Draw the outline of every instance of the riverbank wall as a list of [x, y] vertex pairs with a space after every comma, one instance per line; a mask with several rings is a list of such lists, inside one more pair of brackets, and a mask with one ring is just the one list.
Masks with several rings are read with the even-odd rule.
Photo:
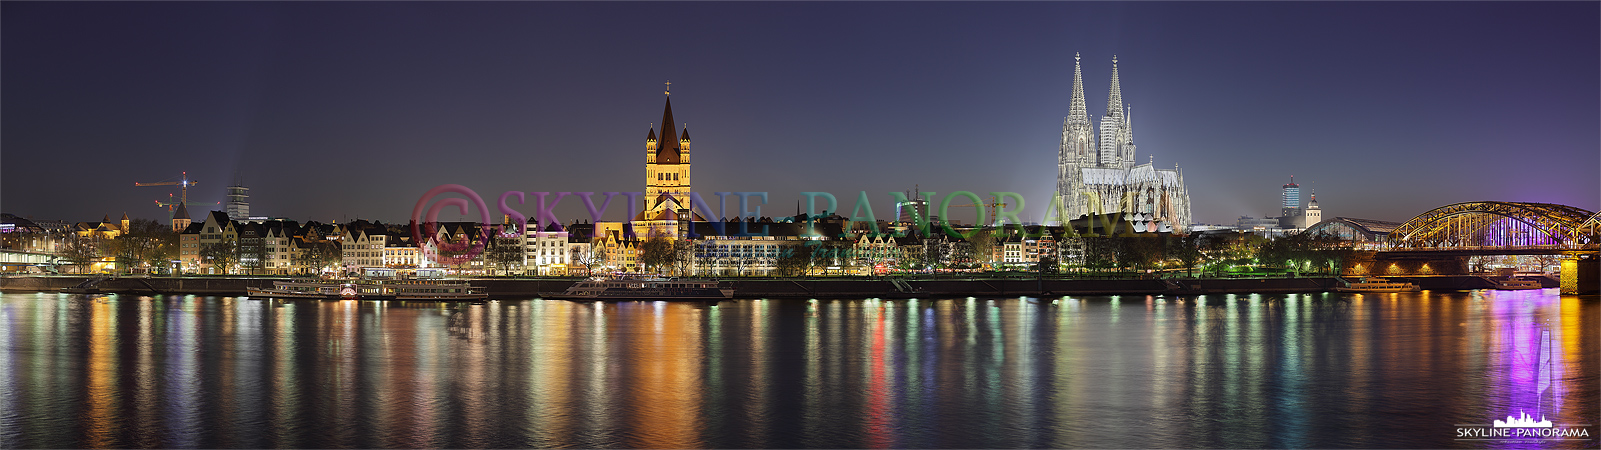
[[[991, 279], [986, 278], [905, 280], [901, 290], [890, 280], [817, 278], [813, 279], [725, 279], [736, 291], [739, 298], [861, 298], [884, 297], [1001, 297], [1059, 295], [1133, 295], [1255, 293], [1261, 294], [1319, 292], [1331, 290], [1339, 282], [1332, 278], [1265, 278], [1168, 280], [1158, 279]], [[92, 284], [102, 292], [138, 295], [243, 295], [248, 287], [265, 288], [284, 278], [262, 277], [109, 277]], [[485, 278], [470, 280], [473, 285], [482, 288], [493, 297], [510, 298], [532, 298], [544, 293], [565, 291], [576, 279], [529, 279]], [[0, 292], [57, 292], [99, 277], [83, 276], [9, 276], [0, 279]]]
[[[1300, 277], [1293, 278], [1097, 279], [1010, 279], [988, 278], [949, 279], [907, 279], [900, 290], [891, 280], [827, 278], [805, 279], [724, 279], [736, 289], [737, 298], [1011, 297], [1024, 296], [1099, 295], [1285, 294], [1328, 292], [1342, 284], [1338, 279], [1327, 277]], [[248, 287], [270, 288], [273, 281], [287, 279], [270, 277], [110, 277], [93, 284], [102, 292], [138, 295], [243, 295]], [[561, 292], [578, 280], [569, 278], [545, 279], [484, 278], [469, 280], [494, 298], [536, 298], [542, 293]], [[0, 292], [58, 292], [96, 277], [87, 276], [8, 276], [0, 279]], [[1490, 279], [1477, 276], [1432, 276], [1428, 277], [1388, 277], [1393, 280], [1414, 283], [1427, 290], [1450, 291], [1493, 288]], [[1557, 279], [1541, 278], [1546, 287], [1558, 287]]]

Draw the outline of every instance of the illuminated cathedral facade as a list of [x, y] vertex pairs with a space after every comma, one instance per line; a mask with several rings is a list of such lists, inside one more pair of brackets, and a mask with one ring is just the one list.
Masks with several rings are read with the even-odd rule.
[[1157, 169], [1152, 161], [1137, 165], [1129, 108], [1122, 100], [1116, 56], [1114, 56], [1106, 113], [1097, 124], [1091, 121], [1087, 110], [1079, 56], [1076, 55], [1069, 115], [1064, 119], [1059, 150], [1057, 193], [1063, 221], [1088, 215], [1121, 213], [1133, 223], [1136, 231], [1149, 232], [1184, 231], [1191, 222], [1189, 196], [1185, 187], [1183, 175], [1176, 165], [1171, 169]]

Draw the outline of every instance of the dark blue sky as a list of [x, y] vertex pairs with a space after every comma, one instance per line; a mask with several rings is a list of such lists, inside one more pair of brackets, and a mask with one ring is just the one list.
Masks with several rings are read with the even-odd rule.
[[[403, 222], [422, 193], [439, 184], [465, 184], [492, 202], [503, 191], [643, 191], [643, 142], [649, 123], [661, 121], [663, 82], [672, 80], [675, 119], [691, 128], [696, 191], [768, 191], [772, 197], [762, 213], [791, 214], [800, 191], [830, 191], [849, 209], [859, 191], [867, 191], [881, 219], [890, 213], [889, 191], [1017, 191], [1027, 198], [1023, 218], [1038, 220], [1054, 186], [1059, 133], [1071, 93], [1072, 55], [1081, 52], [1090, 115], [1104, 114], [1113, 54], [1118, 55], [1124, 99], [1131, 107], [1139, 159], [1184, 169], [1197, 222], [1232, 223], [1239, 215], [1277, 215], [1278, 189], [1290, 176], [1317, 195], [1326, 215], [1401, 221], [1449, 202], [1488, 200], [1554, 202], [1595, 210], [1601, 201], [1601, 4], [1594, 2], [1074, 3], [30, 3], [0, 2], [0, 201], [5, 212], [44, 219], [96, 220], [104, 214], [166, 219], [152, 202], [170, 191], [132, 183], [171, 179], [184, 170], [200, 182], [190, 200], [223, 201], [225, 185], [237, 179], [252, 188], [252, 213], [303, 220], [370, 218]], [[582, 217], [569, 199], [560, 210], [564, 220]]]

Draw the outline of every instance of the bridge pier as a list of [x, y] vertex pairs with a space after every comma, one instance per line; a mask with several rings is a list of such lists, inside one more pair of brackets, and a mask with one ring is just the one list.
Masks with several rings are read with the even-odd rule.
[[1571, 254], [1565, 256], [1561, 262], [1561, 293], [1573, 295], [1601, 293], [1601, 263], [1594, 254]]

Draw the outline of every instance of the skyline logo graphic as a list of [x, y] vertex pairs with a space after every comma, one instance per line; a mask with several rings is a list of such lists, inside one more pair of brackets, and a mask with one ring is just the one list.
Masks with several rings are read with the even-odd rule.
[[1530, 416], [1526, 412], [1522, 412], [1520, 417], [1516, 417], [1509, 415], [1505, 421], [1497, 420], [1493, 420], [1493, 427], [1498, 428], [1549, 428], [1553, 427], [1552, 422], [1541, 415], [1541, 420], [1536, 421]]
[[1588, 429], [1591, 424], [1555, 424], [1545, 416], [1542, 399], [1551, 390], [1553, 373], [1553, 346], [1551, 330], [1542, 328], [1534, 348], [1526, 354], [1514, 347], [1511, 351], [1515, 372], [1525, 373], [1528, 378], [1523, 378], [1523, 383], [1533, 382], [1533, 386], [1524, 384], [1536, 409], [1539, 420], [1520, 408], [1517, 415], [1508, 414], [1504, 420], [1493, 420], [1491, 424], [1456, 424], [1455, 441], [1541, 442], [1550, 441], [1582, 441], [1592, 439]]

